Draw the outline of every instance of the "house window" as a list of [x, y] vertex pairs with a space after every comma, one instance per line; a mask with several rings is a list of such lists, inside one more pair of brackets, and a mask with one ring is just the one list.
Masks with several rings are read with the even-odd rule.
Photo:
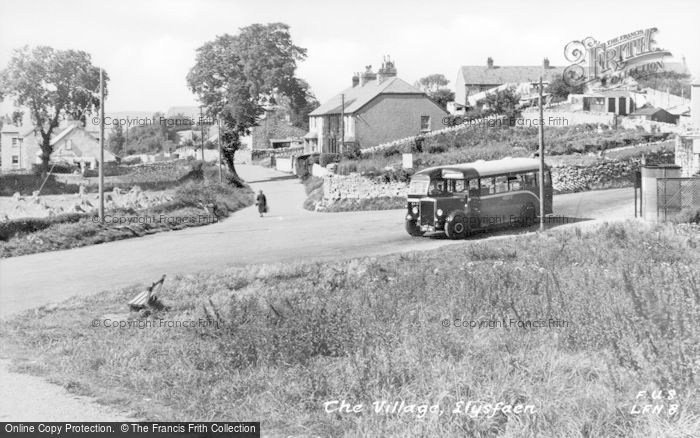
[[13, 148], [17, 148], [21, 146], [22, 142], [22, 139], [20, 138], [15, 137], [13, 138], [12, 139], [12, 146]]
[[421, 116], [421, 131], [424, 132], [430, 131], [430, 124], [431, 126], [430, 120], [430, 116]]
[[14, 165], [18, 165], [19, 163], [19, 156], [17, 155], [13, 155], [12, 158], [12, 164]]

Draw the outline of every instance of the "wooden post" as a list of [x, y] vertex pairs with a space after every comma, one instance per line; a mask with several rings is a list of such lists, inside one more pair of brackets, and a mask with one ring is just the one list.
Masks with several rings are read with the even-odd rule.
[[543, 114], [543, 87], [542, 76], [540, 76], [539, 81], [539, 186], [540, 206], [539, 204], [540, 212], [540, 231], [544, 231], [544, 221], [545, 207], [544, 198], [545, 194], [544, 185], [544, 171], [545, 167], [544, 158], [544, 140], [543, 123], [544, 119]]
[[200, 108], [200, 132], [201, 140], [200, 140], [202, 152], [201, 151], [202, 161], [202, 165], [204, 165], [204, 149], [203, 130], [203, 113], [201, 105]]
[[341, 142], [340, 153], [343, 153], [344, 149], [344, 144], [345, 140], [344, 133], [344, 104], [345, 106], [344, 94], [341, 94], [341, 116], [340, 121], [341, 121], [340, 125], [341, 135]]
[[98, 185], [99, 195], [99, 215], [100, 223], [104, 223], [104, 92], [103, 69], [100, 69], [100, 137], [99, 170], [99, 181]]
[[223, 181], [222, 172], [222, 160], [221, 137], [221, 124], [220, 117], [221, 116], [217, 115], [217, 134], [218, 156], [218, 165], [219, 181], [221, 182]]

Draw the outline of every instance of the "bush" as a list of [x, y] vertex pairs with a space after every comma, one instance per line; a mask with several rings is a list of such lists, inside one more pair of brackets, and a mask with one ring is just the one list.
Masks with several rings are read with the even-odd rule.
[[82, 218], [87, 217], [86, 213], [69, 213], [52, 217], [40, 218], [25, 218], [15, 219], [4, 222], [0, 222], [0, 240], [6, 241], [18, 234], [29, 233], [33, 233], [48, 228], [53, 225], [61, 223], [72, 223], [77, 222]]
[[671, 219], [671, 222], [676, 223], [691, 223], [700, 224], [700, 208], [696, 207], [689, 207], [684, 209]]
[[334, 153], [321, 153], [319, 159], [319, 165], [325, 168], [328, 164], [335, 163], [339, 162], [341, 157], [340, 154]]
[[[77, 165], [65, 162], [59, 162], [57, 163], [49, 163], [49, 168], [52, 174], [71, 174], [79, 170], [79, 166]], [[40, 164], [32, 164], [32, 173], [38, 175], [42, 173], [42, 168]]]
[[143, 162], [141, 158], [142, 157], [128, 157], [123, 159], [122, 160], [122, 164], [127, 165], [135, 165], [142, 164]]
[[24, 196], [32, 195], [32, 192], [38, 190], [44, 183], [41, 193], [42, 195], [57, 194], [71, 194], [78, 193], [79, 189], [79, 185], [67, 184], [56, 180], [54, 175], [49, 175], [45, 183], [40, 175], [28, 174], [4, 174], [0, 176], [0, 196], [11, 196], [17, 192]]

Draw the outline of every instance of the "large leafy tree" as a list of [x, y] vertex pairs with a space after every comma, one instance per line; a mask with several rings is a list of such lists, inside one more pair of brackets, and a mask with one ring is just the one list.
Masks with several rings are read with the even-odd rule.
[[307, 104], [308, 84], [295, 76], [297, 62], [306, 58], [306, 50], [293, 44], [288, 25], [281, 23], [255, 24], [242, 28], [237, 35], [226, 34], [206, 43], [197, 50], [196, 63], [187, 76], [189, 86], [206, 109], [207, 115], [221, 120], [220, 133], [223, 155], [232, 176], [231, 181], [240, 185], [242, 181], [235, 171], [234, 154], [240, 147], [240, 137], [249, 134], [252, 127], [256, 125], [266, 105], [274, 104], [276, 97], [287, 96], [295, 110], [304, 111], [303, 106]]
[[455, 93], [447, 88], [445, 87], [450, 83], [443, 74], [432, 74], [418, 80], [415, 85], [427, 94], [430, 98], [444, 109], [446, 109], [448, 101], [454, 101]]
[[567, 99], [570, 94], [582, 94], [585, 90], [585, 84], [574, 84], [572, 85], [565, 81], [562, 76], [556, 76], [550, 83], [545, 90], [549, 93], [554, 97], [555, 101], [562, 101]]
[[[47, 172], [50, 156], [52, 152], [51, 138], [61, 119], [65, 117], [85, 122], [86, 116], [96, 112], [99, 107], [99, 69], [92, 64], [90, 55], [86, 52], [73, 50], [56, 50], [47, 46], [31, 48], [26, 46], [14, 51], [7, 68], [0, 73], [0, 94], [13, 99], [15, 106], [27, 109], [40, 136], [40, 142], [42, 165], [42, 172]], [[106, 84], [108, 78], [105, 73], [104, 78]]]
[[493, 93], [489, 93], [484, 100], [484, 108], [482, 112], [482, 115], [498, 114], [507, 116], [509, 119], [518, 116], [520, 104], [519, 106], [520, 97], [517, 92], [515, 87], [508, 87]]

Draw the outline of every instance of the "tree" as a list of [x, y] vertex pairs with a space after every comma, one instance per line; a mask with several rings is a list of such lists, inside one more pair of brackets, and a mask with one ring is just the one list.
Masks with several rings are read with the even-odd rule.
[[[99, 94], [99, 69], [92, 65], [90, 54], [82, 51], [68, 50], [56, 50], [47, 46], [41, 46], [31, 49], [26, 46], [14, 51], [7, 68], [0, 73], [0, 94], [13, 98], [16, 107], [27, 107], [34, 124], [40, 135], [42, 173], [48, 172], [48, 164], [53, 148], [50, 143], [51, 138], [61, 119], [67, 117], [85, 123], [86, 116], [96, 112], [100, 105]], [[105, 73], [104, 80], [106, 85], [108, 78]]]
[[483, 115], [498, 114], [507, 116], [509, 119], [517, 116], [518, 112], [520, 97], [517, 93], [515, 87], [509, 87], [494, 93], [489, 93], [484, 100], [484, 106], [487, 110]]
[[448, 102], [454, 101], [455, 93], [447, 88], [444, 87], [450, 83], [443, 74], [432, 74], [418, 80], [415, 85], [429, 96], [428, 97], [444, 109], [446, 109]]
[[113, 153], [117, 155], [121, 155], [125, 142], [125, 138], [123, 134], [123, 129], [121, 125], [117, 123], [113, 126], [113, 130], [108, 139], [109, 148]]
[[256, 24], [241, 28], [238, 35], [223, 35], [197, 49], [196, 62], [187, 76], [188, 85], [206, 109], [207, 116], [221, 119], [220, 134], [223, 156], [231, 173], [231, 181], [239, 186], [243, 184], [235, 169], [234, 154], [240, 147], [240, 137], [249, 134], [252, 127], [256, 125], [264, 110], [264, 106], [273, 103], [275, 95], [289, 96], [297, 109], [304, 93], [304, 82], [295, 77], [296, 63], [306, 58], [306, 50], [293, 44], [289, 32], [289, 26], [282, 23]]
[[567, 99], [570, 94], [580, 94], [584, 93], [584, 84], [571, 85], [566, 81], [564, 80], [562, 76], [558, 76], [553, 79], [547, 87], [546, 92], [551, 94], [554, 98], [555, 101], [562, 101]]

